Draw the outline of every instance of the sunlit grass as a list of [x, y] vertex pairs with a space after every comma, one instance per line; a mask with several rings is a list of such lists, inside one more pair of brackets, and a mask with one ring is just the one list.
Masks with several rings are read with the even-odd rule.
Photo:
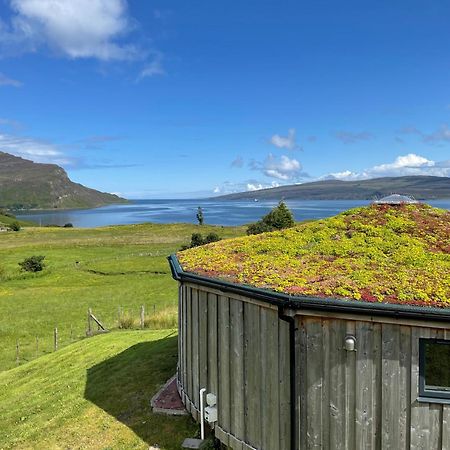
[[[91, 229], [63, 228], [28, 228], [16, 233], [0, 233], [0, 371], [16, 366], [17, 343], [19, 347], [19, 364], [23, 363], [36, 357], [53, 351], [53, 328], [58, 327], [60, 348], [86, 336], [87, 314], [89, 307], [108, 329], [119, 328], [120, 312], [128, 315], [131, 328], [140, 328], [140, 307], [144, 306], [147, 327], [154, 329], [176, 325], [177, 284], [172, 279], [166, 257], [190, 241], [191, 234], [199, 230], [199, 226], [188, 224], [142, 224]], [[17, 263], [32, 255], [45, 255], [45, 271], [34, 274], [22, 272]], [[245, 232], [243, 227], [222, 227], [202, 226], [201, 232], [216, 232], [222, 237], [236, 236]]]

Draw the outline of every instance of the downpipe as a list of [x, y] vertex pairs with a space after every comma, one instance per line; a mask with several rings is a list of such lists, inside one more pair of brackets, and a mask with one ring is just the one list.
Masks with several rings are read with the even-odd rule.
[[278, 315], [279, 319], [288, 323], [289, 325], [289, 362], [290, 384], [290, 450], [297, 450], [296, 441], [296, 366], [295, 341], [295, 335], [296, 329], [294, 316], [286, 315], [283, 306], [278, 306]]
[[201, 427], [201, 440], [203, 441], [205, 438], [204, 416], [204, 393], [206, 392], [206, 388], [202, 388], [199, 392], [200, 402], [200, 407], [201, 423], [200, 421]]

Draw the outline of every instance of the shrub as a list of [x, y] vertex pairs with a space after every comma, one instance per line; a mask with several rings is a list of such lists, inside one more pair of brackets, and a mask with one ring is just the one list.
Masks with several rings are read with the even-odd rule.
[[247, 231], [247, 235], [255, 234], [288, 228], [293, 226], [295, 222], [292, 213], [283, 201], [280, 201], [278, 205], [274, 208], [266, 215], [262, 219], [255, 223], [248, 226]]
[[186, 245], [182, 246], [181, 250], [185, 250], [191, 248], [197, 247], [203, 245], [213, 242], [219, 241], [221, 239], [217, 233], [211, 233], [207, 234], [205, 238], [199, 233], [193, 233], [191, 236], [191, 241], [189, 245]]
[[190, 247], [194, 247], [199, 246], [204, 244], [204, 241], [202, 235], [199, 233], [193, 233], [191, 236], [191, 242]]
[[13, 222], [9, 225], [10, 230], [17, 232], [20, 231], [21, 227], [19, 223], [20, 222], [15, 221]]
[[220, 239], [219, 235], [217, 233], [213, 233], [213, 232], [207, 235], [204, 240], [204, 243], [210, 243], [219, 241]]
[[28, 258], [27, 257], [24, 261], [17, 263], [21, 266], [22, 270], [30, 272], [37, 272], [42, 271], [45, 266], [46, 265], [42, 262], [45, 258], [45, 256], [38, 256], [34, 255]]
[[67, 223], [62, 227], [67, 228], [73, 228], [73, 224], [71, 223]]

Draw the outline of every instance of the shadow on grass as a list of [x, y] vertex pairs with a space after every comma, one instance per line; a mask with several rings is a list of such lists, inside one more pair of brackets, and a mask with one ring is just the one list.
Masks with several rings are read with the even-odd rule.
[[85, 398], [101, 408], [109, 414], [130, 428], [144, 441], [150, 445], [157, 445], [169, 449], [179, 449], [184, 438], [194, 435], [196, 427], [189, 417], [169, 417], [151, 413], [150, 401], [152, 397], [165, 382], [175, 373], [177, 358], [177, 336], [169, 336], [160, 340], [141, 343], [134, 345], [121, 353], [94, 366], [87, 370], [87, 378], [85, 392]]

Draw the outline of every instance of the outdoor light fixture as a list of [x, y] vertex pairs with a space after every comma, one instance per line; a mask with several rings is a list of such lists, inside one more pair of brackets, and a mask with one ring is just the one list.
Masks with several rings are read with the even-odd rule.
[[344, 347], [346, 351], [356, 351], [355, 344], [356, 346], [356, 338], [352, 335], [347, 335], [345, 338], [345, 347]]

